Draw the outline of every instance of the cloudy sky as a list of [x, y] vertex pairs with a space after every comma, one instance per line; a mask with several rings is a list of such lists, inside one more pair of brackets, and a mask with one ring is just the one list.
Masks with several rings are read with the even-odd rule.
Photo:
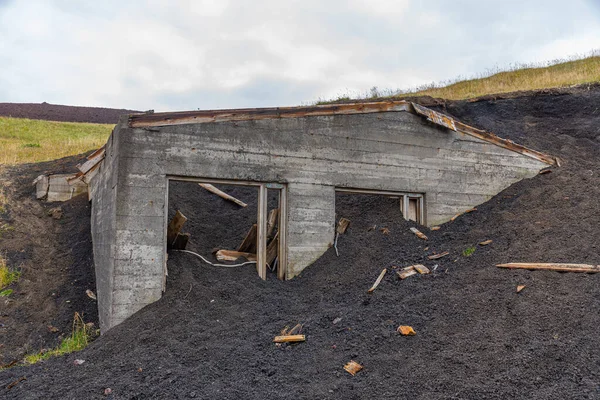
[[138, 1], [0, 0], [0, 102], [39, 102], [137, 109], [172, 110], [299, 105], [348, 93], [362, 93], [374, 86], [384, 89], [408, 88], [432, 82], [477, 75], [494, 68], [525, 62], [540, 62], [589, 52], [600, 47], [600, 0], [386, 0], [158, 0]]

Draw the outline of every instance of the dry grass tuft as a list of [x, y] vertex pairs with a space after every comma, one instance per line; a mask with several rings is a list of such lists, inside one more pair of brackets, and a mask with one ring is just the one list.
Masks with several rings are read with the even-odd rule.
[[96, 149], [105, 144], [114, 126], [109, 124], [98, 124], [46, 121], [4, 117], [0, 117], [0, 165], [12, 165], [16, 164], [42, 162], [79, 154]]
[[11, 270], [8, 266], [5, 258], [0, 254], [0, 290], [1, 290], [8, 286], [19, 278], [21, 272]]

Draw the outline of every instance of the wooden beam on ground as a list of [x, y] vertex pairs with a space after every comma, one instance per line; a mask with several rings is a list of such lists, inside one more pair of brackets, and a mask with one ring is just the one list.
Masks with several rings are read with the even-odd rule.
[[563, 272], [573, 272], [592, 273], [596, 273], [600, 272], [600, 265], [579, 264], [561, 263], [508, 263], [502, 264], [495, 265], [500, 268], [516, 269], [539, 270], [545, 270]]
[[175, 215], [169, 223], [167, 230], [167, 245], [170, 246], [173, 244], [176, 238], [187, 219], [178, 209]]
[[221, 249], [223, 250], [218, 250], [215, 254], [217, 260], [222, 261], [235, 261], [242, 257], [246, 258], [249, 261], [256, 261], [256, 254], [231, 250], [227, 250]]
[[377, 279], [370, 289], [369, 288], [368, 293], [372, 293], [377, 287], [380, 283], [385, 275], [387, 271], [387, 270], [385, 267], [381, 272]]
[[246, 236], [238, 248], [238, 251], [245, 252], [250, 252], [255, 253], [257, 244], [257, 224], [253, 224], [253, 225], [248, 232]]
[[449, 252], [447, 251], [441, 253], [428, 256], [429, 261], [430, 260], [433, 260], [441, 258], [449, 254]]
[[417, 228], [411, 227], [410, 229], [415, 235], [424, 240], [428, 240], [427, 236], [418, 230]]
[[240, 200], [222, 191], [211, 184], [199, 183], [200, 186], [212, 193], [215, 194], [224, 199], [235, 203], [242, 207], [247, 207], [247, 204]]
[[276, 336], [272, 342], [279, 343], [302, 342], [306, 341], [305, 340], [305, 335], [286, 335]]
[[410, 266], [405, 268], [404, 268], [399, 271], [397, 271], [399, 278], [403, 280], [413, 275], [417, 274], [417, 270], [413, 267], [415, 266]]

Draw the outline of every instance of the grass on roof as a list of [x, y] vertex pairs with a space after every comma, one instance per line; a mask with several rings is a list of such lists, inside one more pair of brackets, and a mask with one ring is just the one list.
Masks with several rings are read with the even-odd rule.
[[4, 117], [0, 117], [0, 165], [10, 165], [48, 161], [78, 154], [97, 149], [105, 144], [114, 126], [110, 124], [100, 124], [46, 121]]

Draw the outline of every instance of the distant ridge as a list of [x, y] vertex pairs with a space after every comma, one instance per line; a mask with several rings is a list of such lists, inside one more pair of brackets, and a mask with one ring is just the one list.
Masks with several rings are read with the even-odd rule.
[[93, 107], [71, 106], [50, 104], [45, 102], [43, 103], [0, 103], [0, 116], [19, 118], [24, 118], [42, 120], [66, 122], [79, 122], [109, 124], [116, 124], [122, 115], [140, 112], [133, 110]]

